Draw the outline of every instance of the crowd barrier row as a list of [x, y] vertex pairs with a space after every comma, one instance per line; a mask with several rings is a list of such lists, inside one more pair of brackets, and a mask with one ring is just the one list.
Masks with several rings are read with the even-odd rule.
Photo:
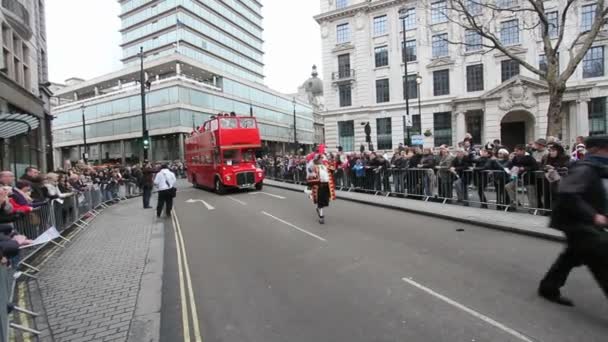
[[[550, 213], [557, 192], [557, 187], [561, 178], [567, 175], [567, 168], [548, 171], [531, 171], [513, 175], [504, 170], [493, 170], [469, 168], [462, 170], [453, 170], [439, 167], [434, 169], [413, 168], [403, 169], [392, 168], [388, 169], [366, 167], [361, 170], [339, 169], [333, 172], [337, 190], [364, 192], [380, 195], [412, 198], [449, 204], [461, 203], [466, 206], [474, 206], [486, 209], [490, 208], [506, 211], [526, 211], [534, 215]], [[306, 170], [302, 167], [287, 169], [283, 167], [266, 167], [266, 176], [270, 179], [298, 184], [306, 184]]]
[[35, 335], [40, 335], [39, 331], [28, 327], [10, 322], [9, 316], [10, 312], [20, 312], [33, 317], [37, 316], [37, 313], [12, 305], [14, 298], [17, 281], [24, 278], [36, 279], [36, 273], [41, 271], [30, 262], [39, 252], [50, 244], [63, 248], [71, 241], [62, 235], [69, 227], [74, 229], [73, 236], [88, 226], [94, 218], [111, 205], [136, 195], [139, 193], [135, 184], [127, 182], [118, 186], [113, 187], [93, 185], [62, 199], [55, 199], [35, 208], [29, 213], [13, 223], [13, 227], [17, 233], [37, 242], [41, 242], [34, 245], [21, 247], [19, 255], [11, 260], [11, 267], [0, 266], [0, 342], [8, 341], [10, 328]]

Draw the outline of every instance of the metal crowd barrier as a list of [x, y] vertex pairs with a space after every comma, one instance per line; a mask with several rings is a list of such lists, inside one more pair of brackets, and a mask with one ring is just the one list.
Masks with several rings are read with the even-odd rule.
[[35, 317], [37, 313], [12, 305], [15, 290], [17, 281], [23, 277], [27, 278], [36, 279], [35, 273], [41, 271], [36, 267], [30, 264], [30, 260], [40, 251], [50, 244], [63, 248], [71, 241], [63, 236], [68, 228], [74, 228], [74, 235], [89, 226], [92, 220], [111, 205], [136, 195], [138, 192], [128, 188], [126, 184], [121, 184], [116, 192], [108, 198], [104, 198], [103, 187], [92, 185], [85, 190], [64, 198], [52, 200], [37, 208], [13, 223], [13, 227], [17, 234], [24, 235], [29, 239], [34, 240], [40, 237], [54, 228], [59, 235], [51, 235], [51, 239], [44, 243], [38, 245], [21, 247], [19, 256], [11, 260], [11, 267], [0, 266], [0, 342], [8, 341], [9, 327], [18, 330], [35, 335], [41, 334], [37, 330], [10, 322], [9, 312], [6, 308], [10, 307], [13, 312], [19, 312]]
[[[334, 173], [337, 190], [362, 192], [377, 195], [404, 197], [439, 202], [446, 204], [459, 204], [478, 207], [485, 209], [491, 208], [504, 211], [526, 211], [534, 215], [550, 213], [557, 192], [557, 188], [561, 177], [567, 176], [567, 168], [550, 171], [535, 171], [525, 172], [519, 175], [510, 175], [504, 170], [489, 170], [482, 168], [469, 168], [462, 170], [454, 170], [439, 167], [434, 169], [414, 168], [401, 169], [395, 168], [388, 169], [366, 167], [362, 170], [338, 169]], [[300, 174], [292, 174], [286, 171], [283, 165], [265, 167], [266, 178], [296, 184], [306, 184], [305, 170]]]

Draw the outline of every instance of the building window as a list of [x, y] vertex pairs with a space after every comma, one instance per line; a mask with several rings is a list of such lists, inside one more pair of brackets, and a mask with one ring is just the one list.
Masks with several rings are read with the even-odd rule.
[[381, 80], [376, 80], [376, 95], [377, 103], [389, 102], [390, 100], [389, 84], [389, 80], [387, 79], [379, 79]]
[[482, 12], [481, 0], [466, 0], [465, 7], [466, 11], [471, 15], [480, 15]]
[[520, 67], [518, 62], [514, 60], [505, 60], [501, 62], [501, 76], [502, 82], [504, 82], [517, 75], [519, 75], [520, 71]]
[[376, 119], [377, 137], [377, 150], [392, 150], [392, 134], [391, 117], [387, 118], [380, 118]]
[[558, 36], [559, 30], [559, 22], [558, 11], [554, 11], [546, 13], [546, 15], [548, 22], [548, 29], [549, 37], [551, 38], [555, 38]]
[[441, 112], [437, 113], [434, 113], [434, 136], [435, 146], [447, 145], [450, 146], [452, 142], [451, 112]]
[[337, 0], [336, 3], [336, 7], [337, 9], [341, 9], [347, 7], [348, 5], [348, 0]]
[[467, 91], [470, 92], [480, 91], [484, 89], [483, 64], [479, 64], [475, 65], [471, 65], [467, 66], [466, 70], [467, 76]]
[[433, 71], [433, 80], [434, 94], [435, 96], [446, 95], [450, 94], [449, 77], [449, 70], [445, 70]]
[[339, 79], [351, 77], [350, 76], [351, 71], [350, 64], [350, 55], [348, 54], [338, 55], [338, 67]]
[[[403, 9], [399, 11], [399, 17], [402, 22], [404, 17], [405, 19], [405, 29], [407, 30], [411, 30], [416, 28], [416, 13], [415, 8], [410, 8], [408, 9]], [[403, 23], [401, 23], [401, 26], [403, 26]]]
[[404, 133], [405, 139], [404, 143], [409, 146], [411, 146], [411, 137], [415, 135], [420, 135], [422, 134], [421, 129], [421, 122], [420, 115], [411, 115], [412, 121], [412, 127], [407, 128], [406, 123], [406, 117], [404, 116], [403, 118], [404, 122], [403, 127], [404, 125]]
[[339, 44], [346, 43], [350, 41], [350, 30], [348, 22], [337, 26], [337, 43]]
[[447, 22], [447, 2], [444, 0], [445, 1], [440, 1], [432, 3], [431, 6], [431, 23], [434, 24]]
[[354, 133], [354, 123], [353, 119], [348, 121], [338, 121], [338, 127], [339, 145], [343, 147], [344, 151], [354, 151], [355, 136]]
[[500, 37], [502, 44], [507, 45], [513, 45], [519, 43], [519, 32], [518, 19], [506, 21], [501, 23]]
[[587, 78], [598, 77], [604, 76], [604, 46], [599, 46], [590, 48], [586, 53], [583, 59], [583, 78]]
[[482, 143], [483, 115], [484, 112], [481, 110], [474, 110], [466, 112], [466, 131], [472, 135], [473, 139], [473, 144], [478, 144]]
[[[407, 62], [412, 62], [417, 60], [416, 44], [416, 40], [409, 40], [405, 42], [405, 46], [406, 50], [405, 51], [405, 55], [402, 59], [402, 60], [406, 58]], [[402, 43], [402, 52], [403, 50], [403, 41]]]
[[517, 0], [498, 0], [497, 2], [497, 6], [500, 8], [511, 8], [517, 5]]
[[447, 42], [448, 37], [447, 32], [443, 34], [433, 35], [432, 40], [432, 54], [433, 58], [441, 57], [446, 56], [449, 54], [448, 47], [448, 40]]
[[469, 52], [474, 51], [480, 51], [482, 48], [482, 39], [481, 35], [477, 32], [473, 30], [467, 30], [465, 33], [465, 51]]
[[387, 33], [387, 17], [386, 15], [382, 15], [374, 18], [374, 23], [373, 21], [374, 27], [374, 35], [377, 36]]
[[406, 98], [406, 92], [407, 90], [407, 95], [409, 99], [414, 99], [418, 97], [418, 85], [416, 81], [416, 76], [417, 75], [413, 74], [412, 75], [408, 75], [407, 79], [407, 83], [406, 85], [405, 75], [403, 78], [403, 85], [404, 92], [403, 94], [405, 100]]
[[375, 47], [375, 66], [377, 67], [388, 66], [389, 62], [388, 61], [388, 47], [386, 46]]
[[590, 31], [594, 21], [597, 8], [597, 4], [592, 4], [588, 5], [582, 6], [581, 19], [581, 30], [584, 32]]
[[593, 98], [589, 103], [588, 111], [589, 129], [589, 136], [598, 135], [602, 135], [606, 134], [606, 123], [607, 107], [608, 103], [607, 101], [608, 97], [602, 97], [598, 98]]
[[[539, 69], [544, 72], [547, 73], [548, 71], [548, 66], [546, 57], [543, 53], [542, 55], [539, 55]], [[559, 53], [556, 54], [557, 62], [557, 72], [559, 75], [560, 70], [559, 55]]]
[[352, 98], [351, 87], [350, 83], [345, 85], [340, 85], [339, 88], [339, 103], [340, 107], [347, 107], [352, 105]]

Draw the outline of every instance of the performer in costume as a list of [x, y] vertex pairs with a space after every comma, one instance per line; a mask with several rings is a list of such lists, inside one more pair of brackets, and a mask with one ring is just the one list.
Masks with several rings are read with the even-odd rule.
[[333, 172], [323, 154], [317, 154], [313, 160], [311, 165], [307, 167], [308, 175], [308, 182], [311, 187], [313, 204], [316, 204], [316, 209], [319, 219], [319, 224], [325, 224], [323, 208], [328, 207], [331, 200], [335, 200], [336, 196], [334, 179], [333, 178]]

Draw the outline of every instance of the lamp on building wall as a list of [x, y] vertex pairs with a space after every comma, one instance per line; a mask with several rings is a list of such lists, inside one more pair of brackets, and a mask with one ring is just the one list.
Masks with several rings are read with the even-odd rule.
[[83, 153], [82, 155], [83, 161], [86, 165], [88, 162], [87, 144], [86, 137], [86, 130], [85, 111], [86, 106], [83, 103], [80, 108], [81, 108], [82, 114], [82, 119], [83, 139]]

